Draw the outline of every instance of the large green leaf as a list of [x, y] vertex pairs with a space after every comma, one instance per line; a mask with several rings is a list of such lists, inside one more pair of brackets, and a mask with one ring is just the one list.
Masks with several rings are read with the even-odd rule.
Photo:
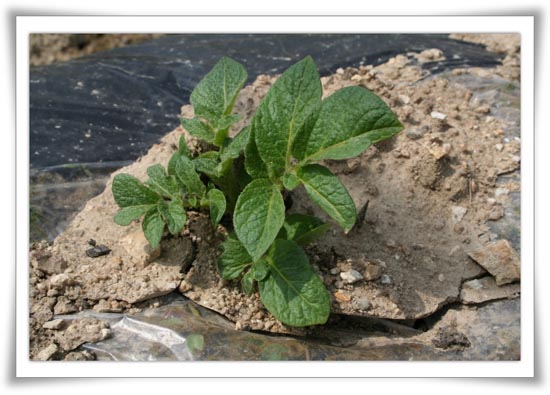
[[265, 253], [277, 235], [284, 222], [285, 212], [285, 207], [282, 195], [275, 185], [266, 179], [257, 179], [249, 183], [238, 197], [233, 217], [233, 223], [237, 236], [255, 262]]
[[312, 164], [298, 169], [297, 175], [301, 180], [309, 197], [343, 228], [347, 233], [353, 226], [356, 219], [356, 210], [354, 202], [346, 189], [341, 183], [337, 177], [326, 168], [320, 165]]
[[218, 124], [224, 115], [230, 114], [237, 96], [247, 79], [247, 73], [243, 66], [234, 60], [224, 56], [199, 83], [195, 88], [191, 94], [190, 101], [193, 106], [196, 115], [207, 119], [213, 125]]
[[156, 206], [147, 212], [144, 217], [142, 224], [142, 228], [144, 232], [146, 238], [153, 249], [157, 248], [162, 238], [164, 228], [165, 224]]
[[259, 282], [259, 290], [261, 299], [266, 308], [281, 322], [293, 326], [300, 327], [318, 324], [324, 324], [328, 319], [330, 312], [330, 297], [324, 285], [317, 274], [313, 271], [303, 250], [294, 242], [288, 240], [276, 239], [266, 257], [266, 261], [269, 267], [269, 273], [265, 279]]
[[252, 265], [252, 259], [241, 242], [233, 235], [229, 235], [226, 241], [222, 243], [223, 252], [218, 260], [217, 266], [220, 274], [224, 279], [233, 279], [238, 277], [246, 267]]
[[251, 126], [247, 126], [238, 133], [234, 138], [230, 140], [229, 144], [224, 148], [222, 153], [220, 157], [222, 162], [224, 162], [230, 159], [235, 159], [239, 157], [244, 151], [249, 142]]
[[116, 203], [122, 208], [135, 206], [152, 205], [156, 204], [161, 198], [161, 196], [141, 183], [138, 179], [128, 174], [119, 174], [114, 177], [112, 185], [112, 192]]
[[308, 56], [285, 71], [270, 89], [260, 105], [253, 119], [254, 137], [260, 156], [274, 176], [281, 176], [286, 168], [290, 164], [292, 145], [298, 130], [308, 115], [320, 102], [322, 93], [322, 88], [316, 66], [312, 58]]
[[321, 108], [312, 129], [301, 129], [293, 150], [295, 156], [305, 162], [310, 162], [325, 159], [345, 159], [353, 157], [366, 149], [371, 144], [391, 137], [403, 129], [402, 125], [388, 106], [377, 95], [362, 87], [354, 86], [344, 88], [336, 92], [322, 102]]

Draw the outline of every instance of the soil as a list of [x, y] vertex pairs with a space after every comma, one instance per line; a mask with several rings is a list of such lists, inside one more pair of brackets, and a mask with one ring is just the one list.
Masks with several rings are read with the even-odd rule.
[[[482, 78], [518, 89], [519, 83], [519, 57], [519, 34], [505, 37], [510, 44], [488, 46], [506, 52], [509, 61], [494, 69], [456, 69], [450, 73], [434, 76], [425, 73], [421, 65], [436, 60], [442, 53], [436, 49], [396, 56], [383, 65], [340, 69], [333, 75], [321, 78], [325, 97], [344, 86], [361, 85], [375, 92], [387, 102], [405, 126], [405, 130], [393, 139], [372, 147], [355, 159], [325, 162], [347, 187], [361, 215], [356, 225], [347, 235], [334, 224], [329, 232], [307, 250], [311, 262], [332, 295], [332, 324], [341, 315], [398, 320], [419, 320], [433, 315], [452, 303], [480, 303], [519, 296], [519, 258], [512, 252], [510, 264], [515, 280], [500, 289], [493, 281], [484, 280], [474, 284], [477, 290], [487, 284], [491, 289], [464, 298], [463, 284], [476, 279], [492, 277], [472, 256], [492, 254], [491, 246], [500, 239], [488, 225], [503, 218], [509, 198], [498, 178], [520, 168], [520, 139], [506, 137], [510, 126], [505, 120], [492, 115], [496, 104], [479, 99], [468, 87], [468, 78]], [[96, 311], [134, 313], [147, 306], [159, 307], [162, 295], [179, 292], [200, 305], [219, 313], [235, 323], [235, 328], [289, 334], [322, 336], [323, 327], [291, 328], [280, 323], [263, 308], [257, 293], [248, 298], [240, 290], [239, 282], [221, 280], [214, 265], [221, 243], [228, 231], [221, 225], [214, 229], [205, 213], [190, 211], [187, 227], [176, 237], [165, 237], [159, 249], [151, 252], [137, 221], [125, 228], [115, 225], [111, 218], [118, 209], [111, 194], [112, 176], [124, 172], [145, 180], [147, 167], [154, 163], [166, 165], [182, 133], [194, 152], [200, 152], [202, 146], [179, 127], [168, 134], [145, 155], [133, 164], [113, 173], [103, 193], [89, 201], [64, 232], [51, 243], [35, 243], [31, 246], [30, 301], [31, 359], [93, 358], [93, 354], [74, 354], [68, 345], [77, 345], [77, 341], [62, 341], [69, 328], [51, 328], [54, 316], [92, 308]], [[276, 76], [259, 76], [253, 84], [242, 89], [234, 110], [244, 117], [236, 130], [248, 122]], [[453, 328], [436, 328], [430, 341], [436, 347], [459, 350], [469, 347], [474, 340]], [[292, 191], [292, 211], [311, 213], [330, 221], [318, 208], [312, 205], [302, 189]], [[90, 239], [109, 248], [111, 253], [93, 258], [86, 255]], [[89, 338], [98, 339], [108, 336], [108, 328], [96, 324]], [[519, 180], [511, 179], [506, 185], [506, 191], [519, 191]], [[485, 35], [479, 39], [486, 43], [501, 42], [499, 35]], [[182, 116], [192, 116], [192, 107], [183, 106]], [[359, 272], [358, 281], [350, 281], [349, 270]]]
[[29, 39], [30, 41], [30, 66], [40, 66], [69, 60], [94, 53], [133, 44], [135, 44], [154, 39], [164, 35], [165, 34], [31, 34]]

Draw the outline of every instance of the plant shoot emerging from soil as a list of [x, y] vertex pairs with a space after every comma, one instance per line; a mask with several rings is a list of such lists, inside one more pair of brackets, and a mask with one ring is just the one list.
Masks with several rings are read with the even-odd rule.
[[282, 323], [298, 327], [326, 323], [330, 312], [330, 296], [302, 248], [322, 235], [330, 226], [314, 216], [286, 213], [284, 194], [302, 185], [310, 199], [348, 233], [356, 222], [356, 208], [347, 190], [335, 175], [318, 162], [326, 159], [339, 160], [352, 158], [362, 153], [372, 144], [392, 137], [403, 129], [397, 117], [379, 97], [365, 88], [356, 86], [343, 88], [322, 101], [322, 88], [317, 68], [312, 58], [308, 56], [288, 69], [276, 81], [260, 104], [251, 122], [233, 137], [229, 137], [229, 128], [242, 118], [232, 112], [234, 103], [247, 78], [247, 73], [241, 64], [229, 58], [222, 58], [192, 92], [190, 100], [195, 112], [194, 119], [181, 119], [182, 126], [191, 135], [206, 142], [211, 150], [197, 155], [190, 152], [183, 136], [166, 169], [158, 163], [147, 169], [149, 179], [144, 183], [127, 174], [118, 174], [113, 181], [112, 190], [116, 203], [122, 208], [113, 218], [118, 225], [127, 225], [143, 216], [142, 229], [152, 248], [157, 248], [166, 227], [173, 236], [179, 234], [187, 220], [186, 209], [208, 209], [212, 223], [216, 226], [225, 215], [233, 221], [217, 265], [220, 275], [227, 280], [240, 279], [243, 291], [250, 295], [257, 288], [264, 306]]

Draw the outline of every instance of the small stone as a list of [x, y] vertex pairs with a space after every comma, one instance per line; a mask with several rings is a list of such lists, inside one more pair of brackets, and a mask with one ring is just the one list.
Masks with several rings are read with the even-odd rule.
[[44, 323], [42, 326], [45, 329], [58, 330], [62, 328], [64, 323], [65, 322], [61, 319], [56, 319]]
[[421, 129], [413, 127], [414, 128], [408, 128], [405, 133], [408, 138], [412, 140], [417, 140], [423, 137], [424, 134]]
[[338, 291], [334, 293], [334, 295], [335, 299], [341, 302], [349, 302], [351, 299], [351, 297], [345, 293], [341, 292], [342, 291]]
[[438, 275], [438, 281], [443, 282], [445, 279], [444, 273], [443, 275], [442, 273]]
[[379, 264], [378, 264], [374, 262], [367, 262], [366, 267], [363, 273], [363, 275], [366, 281], [372, 281], [376, 280], [380, 278], [382, 274], [382, 270]]
[[410, 97], [405, 95], [398, 95], [398, 98], [402, 104], [409, 104], [410, 102]]
[[468, 210], [467, 208], [459, 206], [452, 206], [451, 208], [453, 225], [454, 224], [459, 223], [463, 218], [467, 212]]
[[390, 276], [386, 274], [383, 274], [380, 279], [380, 282], [383, 284], [387, 285], [392, 283], [392, 280]]
[[505, 188], [496, 188], [495, 193], [495, 197], [498, 197], [506, 195], [510, 192], [509, 189]]
[[352, 284], [363, 279], [363, 276], [357, 271], [353, 269], [348, 270], [348, 271], [340, 273], [340, 276], [344, 282], [348, 284]]
[[337, 267], [333, 268], [331, 268], [330, 271], [331, 274], [334, 275], [338, 275], [340, 273], [340, 269]]
[[67, 314], [75, 312], [78, 310], [74, 304], [66, 297], [65, 296], [61, 296], [57, 298], [57, 302], [54, 307], [54, 314], [57, 315]]
[[481, 303], [492, 300], [517, 297], [520, 292], [520, 284], [517, 283], [513, 284], [507, 284], [502, 286], [498, 286], [493, 277], [488, 276], [483, 278], [469, 281], [463, 284], [460, 294], [460, 298], [461, 302], [466, 304]]
[[67, 286], [75, 284], [75, 282], [73, 278], [69, 275], [65, 273], [60, 273], [62, 274], [53, 275], [49, 280], [50, 287], [58, 289], [63, 288]]
[[500, 240], [491, 243], [476, 251], [469, 253], [470, 257], [495, 277], [496, 283], [498, 285], [508, 284], [520, 280], [520, 260], [518, 255], [506, 240]]
[[434, 119], [445, 120], [447, 117], [447, 115], [437, 111], [432, 111], [430, 114], [430, 116]]
[[428, 147], [429, 152], [437, 159], [435, 160], [439, 160], [447, 155], [446, 151], [442, 147], [435, 145], [429, 148]]
[[46, 259], [41, 259], [37, 260], [37, 269], [38, 269], [49, 275], [57, 274], [62, 273], [67, 269], [68, 265], [66, 261], [62, 258], [58, 256], [52, 256], [50, 257], [46, 257]]
[[344, 74], [344, 69], [342, 68], [338, 68], [336, 71], [336, 73], [341, 75]]
[[358, 309], [361, 310], [365, 311], [369, 309], [371, 307], [371, 303], [369, 299], [366, 297], [361, 297], [356, 299], [355, 298], [355, 303]]
[[37, 354], [36, 359], [42, 361], [46, 361], [50, 359], [58, 350], [58, 346], [54, 343], [53, 343], [43, 349]]
[[456, 253], [460, 251], [460, 247], [461, 246], [457, 245], [455, 246], [450, 250], [448, 255], [451, 256], [455, 255]]
[[103, 245], [99, 245], [86, 250], [86, 254], [88, 257], [95, 258], [109, 254], [111, 251], [107, 246]]
[[465, 228], [461, 223], [458, 223], [453, 226], [453, 231], [457, 234], [462, 234], [464, 232]]
[[353, 158], [346, 161], [347, 168], [346, 173], [351, 173], [355, 171], [359, 168], [361, 164], [361, 160], [358, 158]]
[[498, 220], [504, 216], [504, 210], [502, 206], [500, 205], [494, 205], [488, 215], [488, 220], [490, 220], [494, 221]]
[[495, 145], [495, 149], [500, 152], [501, 151], [502, 151], [504, 147], [503, 144], [499, 144], [501, 143]]
[[492, 198], [487, 198], [486, 202], [487, 202], [488, 205], [492, 206], [496, 204], [496, 199]]

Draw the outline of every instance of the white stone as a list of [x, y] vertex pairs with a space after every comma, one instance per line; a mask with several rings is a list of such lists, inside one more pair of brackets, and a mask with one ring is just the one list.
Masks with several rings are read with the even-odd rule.
[[344, 282], [350, 284], [354, 283], [363, 279], [363, 276], [357, 271], [353, 269], [340, 273], [340, 276]]

